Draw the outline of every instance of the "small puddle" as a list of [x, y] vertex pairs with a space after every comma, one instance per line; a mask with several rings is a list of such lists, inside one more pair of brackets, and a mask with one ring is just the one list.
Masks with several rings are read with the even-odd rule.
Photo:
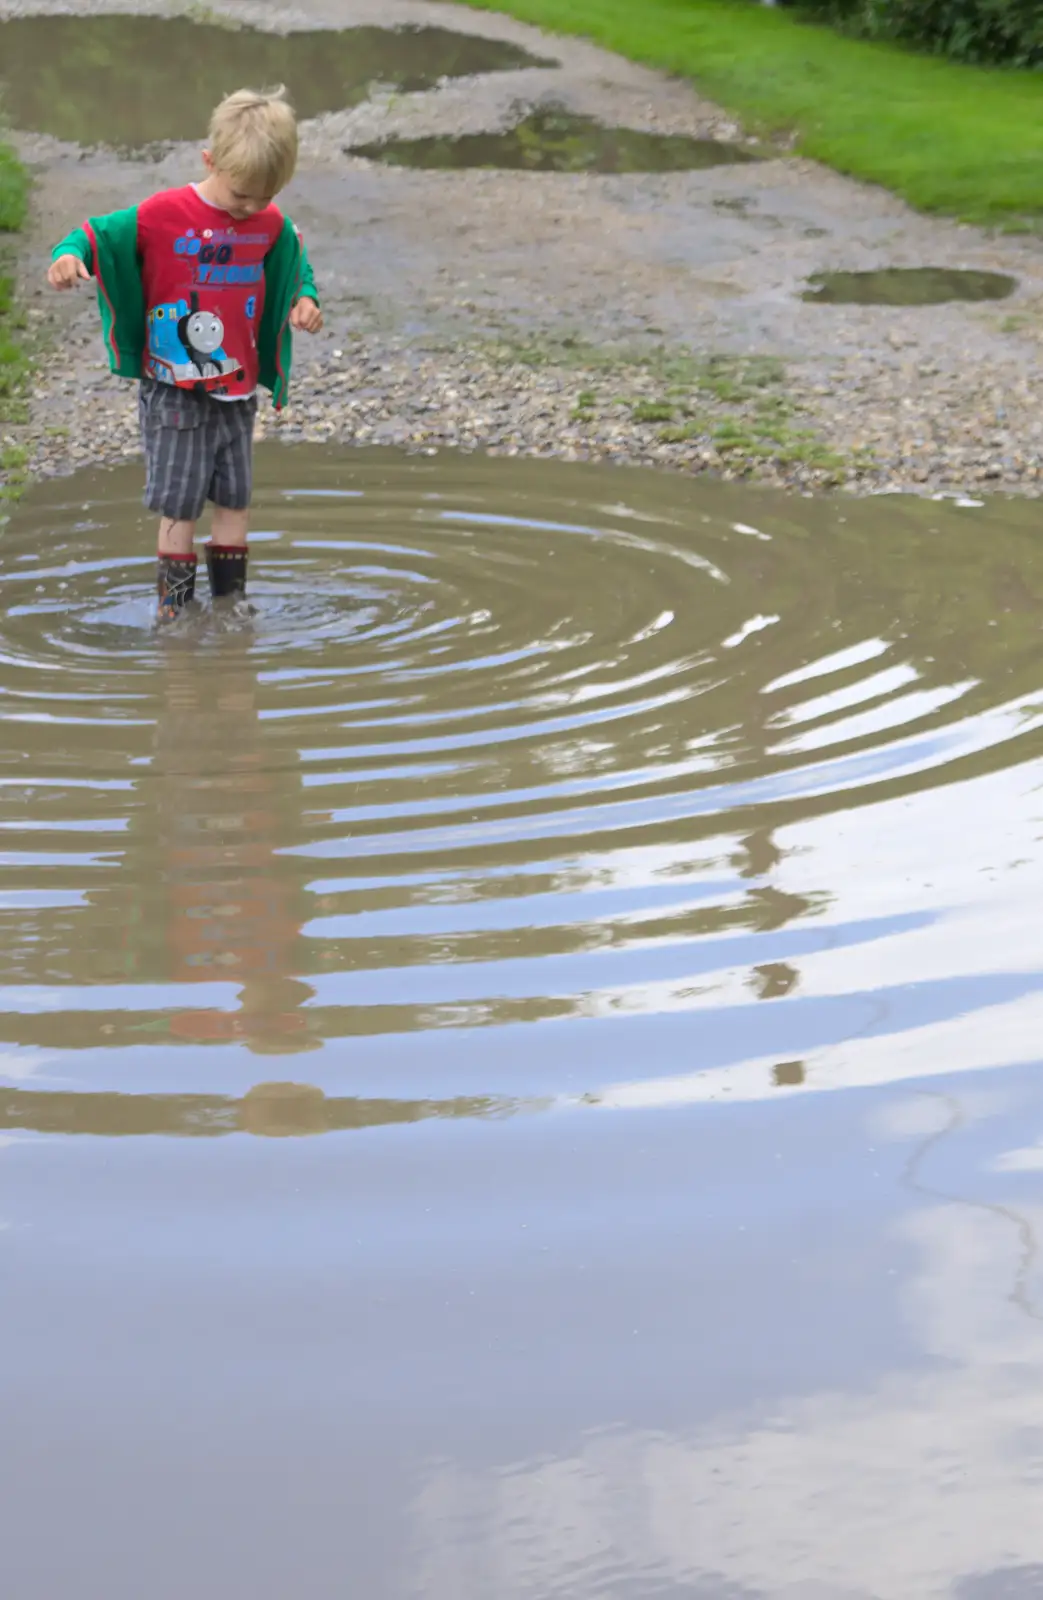
[[892, 268], [860, 272], [836, 272], [816, 274], [808, 279], [809, 288], [801, 297], [804, 301], [816, 303], [897, 306], [924, 306], [956, 301], [975, 302], [1005, 299], [1017, 288], [1017, 280], [1007, 275], [988, 271], [928, 268]]
[[171, 141], [202, 138], [214, 105], [238, 83], [285, 83], [300, 118], [348, 108], [364, 99], [375, 82], [409, 93], [432, 88], [442, 79], [549, 64], [510, 44], [437, 27], [392, 29], [364, 26], [341, 31], [271, 33], [243, 27], [196, 23], [187, 19], [105, 14], [87, 17], [35, 16], [0, 22], [0, 96], [6, 117], [14, 126], [85, 145], [105, 144], [128, 151]]
[[[970, 1595], [966, 1574], [1033, 1569], [1040, 1549], [1034, 1423], [1043, 1377], [1034, 1235], [1043, 1187], [1040, 793], [1043, 789], [1043, 558], [1038, 502], [806, 499], [637, 469], [262, 445], [257, 454], [251, 620], [200, 609], [168, 630], [152, 626], [153, 522], [142, 512], [140, 465], [34, 486], [0, 536], [0, 1240], [5, 1591], [21, 1600], [208, 1596], [713, 1597]], [[998, 1538], [988, 1506], [1011, 1506]]]
[[347, 148], [346, 153], [391, 165], [427, 169], [467, 169], [478, 168], [568, 173], [589, 172], [605, 174], [694, 170], [757, 160], [757, 156], [738, 145], [686, 136], [654, 134], [626, 128], [608, 127], [591, 118], [560, 110], [538, 109], [508, 130], [492, 133], [395, 139]]

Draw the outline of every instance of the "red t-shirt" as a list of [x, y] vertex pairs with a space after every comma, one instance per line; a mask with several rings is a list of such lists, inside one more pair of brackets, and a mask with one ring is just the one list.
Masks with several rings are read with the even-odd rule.
[[257, 333], [264, 306], [264, 260], [281, 233], [284, 217], [274, 204], [244, 221], [204, 200], [192, 185], [156, 194], [138, 206], [138, 239], [147, 314], [147, 338], [144, 369], [150, 377], [182, 387], [204, 389], [225, 398], [241, 398], [253, 393], [258, 381]]

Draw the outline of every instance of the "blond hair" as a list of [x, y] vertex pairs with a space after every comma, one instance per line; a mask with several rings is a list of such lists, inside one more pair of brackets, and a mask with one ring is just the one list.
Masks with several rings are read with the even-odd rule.
[[255, 186], [265, 196], [273, 196], [283, 189], [293, 176], [297, 161], [298, 137], [295, 115], [285, 96], [285, 89], [280, 86], [269, 90], [257, 91], [242, 88], [225, 98], [214, 110], [209, 124], [209, 150], [215, 169], [247, 186]]

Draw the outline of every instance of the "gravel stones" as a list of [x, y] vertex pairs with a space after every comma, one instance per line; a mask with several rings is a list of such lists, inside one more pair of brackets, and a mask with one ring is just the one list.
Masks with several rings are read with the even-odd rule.
[[[748, 362], [707, 364], [694, 357], [659, 354], [640, 363], [620, 357], [612, 364], [584, 365], [585, 352], [568, 366], [527, 349], [522, 360], [510, 346], [428, 351], [407, 341], [366, 337], [300, 364], [288, 407], [279, 415], [265, 405], [259, 414], [258, 439], [351, 445], [391, 445], [419, 453], [445, 449], [660, 467], [762, 481], [803, 490], [838, 487], [867, 493], [885, 488], [958, 492], [981, 486], [1031, 493], [1042, 492], [1043, 383], [1023, 379], [1008, 388], [966, 393], [948, 374], [906, 375], [914, 390], [895, 401], [893, 375], [843, 363], [826, 385], [780, 367], [762, 384]], [[34, 396], [33, 423], [19, 434], [36, 475], [65, 473], [87, 464], [116, 464], [139, 451], [134, 386], [100, 375], [77, 381], [55, 368], [43, 369]]]

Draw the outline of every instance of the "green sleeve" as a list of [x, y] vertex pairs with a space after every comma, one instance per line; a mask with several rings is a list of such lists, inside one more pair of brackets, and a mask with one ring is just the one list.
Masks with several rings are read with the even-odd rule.
[[89, 237], [86, 231], [82, 226], [71, 231], [52, 251], [52, 261], [64, 255], [75, 255], [81, 260], [90, 272], [94, 271], [93, 253]]
[[301, 278], [300, 297], [307, 297], [319, 304], [319, 296], [309, 258], [303, 240], [299, 239], [300, 245], [300, 270]]

